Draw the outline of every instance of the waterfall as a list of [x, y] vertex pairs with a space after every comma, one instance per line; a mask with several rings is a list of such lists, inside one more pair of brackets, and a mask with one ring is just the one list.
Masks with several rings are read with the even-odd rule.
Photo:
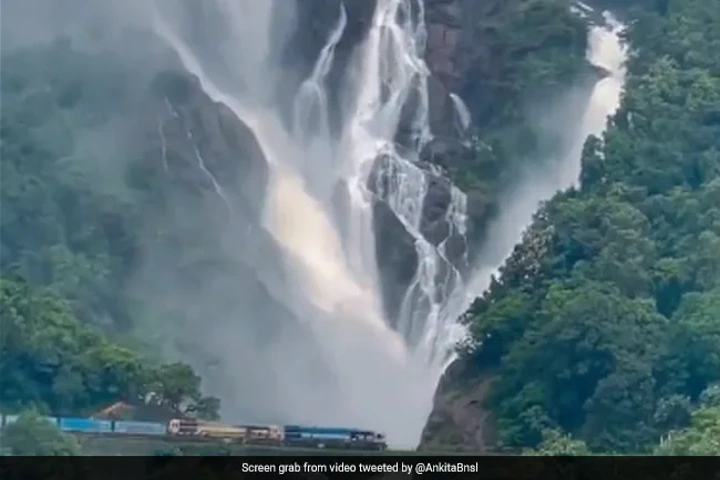
[[[609, 116], [613, 115], [620, 105], [621, 96], [625, 81], [625, 61], [627, 57], [627, 50], [620, 37], [624, 26], [608, 11], [598, 15], [587, 5], [577, 2], [578, 14], [585, 18], [593, 15], [605, 19], [602, 25], [591, 25], [586, 57], [590, 63], [606, 70], [609, 74], [597, 82], [585, 97], [585, 105], [579, 116], [579, 121], [573, 118], [566, 118], [566, 154], [557, 159], [551, 159], [543, 168], [525, 172], [517, 187], [510, 192], [503, 203], [504, 207], [499, 217], [489, 229], [490, 233], [484, 250], [480, 255], [478, 270], [470, 282], [470, 291], [481, 292], [489, 286], [491, 275], [497, 274], [497, 269], [510, 254], [516, 243], [521, 239], [523, 231], [531, 224], [532, 216], [541, 202], [550, 198], [558, 191], [578, 185], [581, 168], [581, 157], [584, 143], [589, 135], [601, 135], [605, 130]], [[572, 116], [577, 117], [577, 112]]]
[[[448, 257], [447, 240], [433, 243], [422, 234], [422, 216], [429, 185], [429, 172], [418, 161], [419, 150], [431, 139], [428, 118], [427, 67], [423, 59], [425, 39], [424, 0], [378, 0], [366, 37], [355, 49], [342, 75], [339, 115], [330, 115], [327, 77], [333, 68], [335, 51], [347, 24], [347, 14], [341, 1], [336, 21], [307, 79], [301, 83], [289, 107], [275, 97], [278, 81], [285, 73], [276, 45], [290, 38], [291, 22], [276, 21], [278, 12], [294, 8], [289, 0], [207, 0], [202, 7], [216, 9], [224, 25], [206, 25], [178, 2], [154, 1], [155, 32], [178, 53], [186, 69], [198, 77], [205, 92], [215, 101], [223, 103], [252, 130], [269, 164], [270, 178], [263, 214], [263, 225], [281, 247], [289, 270], [284, 303], [312, 330], [340, 393], [330, 402], [319, 404], [314, 400], [325, 393], [305, 391], [319, 372], [294, 372], [292, 378], [281, 373], [287, 366], [275, 365], [294, 396], [286, 402], [282, 416], [295, 423], [336, 424], [370, 428], [386, 432], [392, 447], [414, 447], [431, 409], [436, 384], [452, 357], [452, 347], [462, 333], [457, 320], [487, 280], [487, 272], [479, 268], [468, 287]], [[544, 188], [518, 192], [508, 204], [489, 242], [498, 251], [482, 258], [497, 266], [519, 238], [538, 202], [576, 181], [582, 142], [587, 134], [600, 132], [599, 124], [617, 105], [623, 77], [615, 75], [597, 85], [576, 143], [563, 165], [546, 174], [550, 180]], [[412, 238], [418, 259], [417, 269], [403, 297], [397, 319], [385, 318], [373, 227], [373, 203], [377, 201], [383, 201]], [[450, 204], [445, 213], [450, 235], [466, 235], [467, 203], [464, 193], [452, 186]], [[203, 48], [196, 34], [212, 35], [217, 30], [225, 33], [224, 39]], [[591, 58], [608, 42], [618, 42], [616, 33], [591, 41]], [[453, 96], [460, 124], [466, 128], [470, 117], [460, 98]], [[409, 143], [400, 149], [394, 141], [401, 125], [409, 131]], [[340, 206], [332, 195], [341, 188], [349, 200]], [[255, 258], [255, 268], [262, 269], [263, 258]], [[238, 399], [223, 399], [226, 406]]]
[[[326, 80], [334, 60], [334, 51], [348, 22], [343, 4], [309, 77], [300, 86], [291, 107], [289, 127], [283, 123], [288, 107], [273, 101], [272, 87], [283, 70], [273, 52], [271, 40], [283, 34], [271, 30], [274, 10], [288, 7], [288, 1], [216, 0], [211, 3], [226, 21], [230, 38], [212, 51], [203, 52], [192, 40], [184, 13], [177, 4], [156, 4], [154, 21], [156, 32], [177, 52], [186, 68], [198, 77], [208, 96], [228, 106], [253, 131], [270, 166], [271, 177], [263, 215], [265, 226], [285, 252], [290, 280], [285, 302], [315, 333], [327, 364], [334, 370], [341, 394], [331, 406], [314, 407], [299, 388], [285, 415], [294, 421], [366, 427], [386, 432], [393, 446], [414, 447], [431, 407], [433, 393], [455, 340], [452, 334], [463, 287], [458, 270], [446, 259], [445, 242], [433, 246], [420, 232], [423, 206], [428, 187], [428, 173], [417, 165], [418, 152], [430, 139], [426, 80], [429, 74], [423, 59], [425, 35], [423, 2], [419, 0], [378, 0], [366, 39], [357, 47], [344, 75], [339, 123], [331, 128]], [[393, 329], [383, 310], [373, 228], [373, 202], [382, 199], [413, 238], [420, 261], [401, 308], [398, 330]], [[465, 233], [466, 200], [461, 191], [454, 189], [446, 216], [452, 233]], [[394, 140], [402, 121], [410, 130], [410, 147], [400, 152]], [[349, 202], [339, 213], [332, 199], [332, 191], [345, 188]], [[222, 54], [222, 68], [208, 58]], [[373, 172], [385, 182], [369, 182]], [[344, 230], [338, 227], [337, 216], [347, 224]], [[414, 101], [414, 111], [403, 108]], [[316, 372], [305, 372], [309, 379]], [[250, 51], [250, 46], [265, 52]]]
[[[372, 26], [361, 52], [360, 69], [365, 74], [359, 78], [355, 93], [358, 100], [356, 108], [349, 116], [346, 142], [354, 147], [348, 150], [355, 153], [352, 175], [354, 180], [353, 201], [360, 205], [367, 194], [363, 191], [371, 166], [378, 168], [375, 191], [387, 204], [414, 240], [419, 262], [416, 273], [402, 301], [397, 328], [411, 349], [411, 355], [420, 368], [425, 369], [429, 383], [436, 383], [445, 366], [458, 330], [452, 328], [459, 313], [454, 308], [462, 286], [459, 271], [446, 259], [444, 242], [438, 247], [431, 244], [420, 231], [424, 203], [428, 189], [428, 175], [415, 164], [417, 153], [430, 138], [428, 116], [427, 79], [429, 72], [423, 60], [425, 33], [423, 4], [421, 0], [380, 0], [377, 5]], [[393, 143], [403, 107], [413, 93], [417, 93], [418, 104], [410, 120], [413, 150], [400, 152]], [[452, 201], [447, 213], [452, 232], [465, 233], [466, 209], [465, 195], [453, 188]], [[372, 257], [367, 263], [376, 263]]]

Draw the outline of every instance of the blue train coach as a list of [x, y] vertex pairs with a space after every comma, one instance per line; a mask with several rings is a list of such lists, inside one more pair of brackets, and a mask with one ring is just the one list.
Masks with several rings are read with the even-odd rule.
[[167, 428], [166, 424], [153, 422], [133, 421], [115, 421], [114, 423], [113, 432], [118, 434], [139, 435], [150, 435], [161, 436], [167, 434]]
[[98, 433], [112, 433], [112, 421], [104, 420], [96, 420], [88, 418], [81, 418], [61, 417], [59, 420], [59, 427], [62, 431], [73, 432]]
[[[0, 426], [6, 426], [10, 425], [14, 423], [19, 419], [19, 415], [8, 414], [2, 416], [2, 421], [0, 421]], [[56, 417], [45, 416], [40, 418], [57, 427], [58, 422]]]

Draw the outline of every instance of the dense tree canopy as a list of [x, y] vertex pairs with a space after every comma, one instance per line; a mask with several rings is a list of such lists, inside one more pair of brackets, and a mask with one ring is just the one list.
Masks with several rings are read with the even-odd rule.
[[3, 448], [8, 449], [11, 455], [22, 456], [76, 456], [81, 454], [80, 446], [75, 438], [62, 432], [54, 425], [50, 423], [35, 412], [27, 411], [20, 415], [16, 422], [6, 427], [3, 432], [2, 441]]
[[77, 53], [68, 42], [60, 41], [53, 46], [3, 54], [2, 93], [3, 114], [0, 119], [0, 191], [3, 199], [0, 205], [0, 267], [3, 273], [19, 275], [34, 284], [49, 286], [70, 302], [75, 312], [82, 320], [97, 323], [122, 323], [127, 320], [127, 308], [123, 305], [122, 290], [123, 274], [131, 267], [136, 241], [129, 232], [128, 223], [135, 210], [134, 206], [109, 189], [110, 184], [104, 180], [105, 193], [92, 186], [100, 178], [93, 177], [92, 164], [96, 170], [105, 169], [112, 164], [104, 158], [113, 155], [111, 143], [103, 147], [99, 139], [91, 143], [99, 145], [93, 150], [82, 151], [79, 138], [90, 124], [97, 130], [108, 122], [113, 109], [122, 97], [123, 76], [118, 66], [98, 55]]
[[720, 4], [715, 0], [672, 0], [668, 2], [647, 2], [631, 14], [634, 19], [626, 35], [631, 46], [626, 91], [620, 108], [602, 139], [590, 138], [584, 149], [581, 188], [561, 193], [545, 204], [486, 294], [476, 302], [467, 322], [473, 337], [463, 347], [466, 363], [479, 373], [493, 369], [499, 374], [490, 403], [498, 418], [502, 440], [509, 446], [544, 446], [544, 431], [555, 428], [583, 439], [595, 451], [638, 452], [651, 450], [669, 430], [680, 430], [665, 443], [664, 451], [720, 453], [712, 438], [717, 428], [715, 407], [698, 407], [702, 393], [720, 377], [720, 117]]
[[78, 321], [65, 301], [44, 289], [34, 288], [21, 279], [3, 278], [0, 282], [0, 312], [2, 320], [0, 342], [0, 408], [4, 411], [17, 411], [28, 405], [34, 405], [54, 415], [88, 415], [114, 402], [123, 401], [135, 405], [151, 403], [166, 408], [170, 414], [192, 414], [203, 417], [216, 418], [219, 407], [217, 399], [201, 396], [199, 377], [186, 365], [178, 363], [158, 366], [133, 352], [108, 341], [92, 327]]
[[692, 413], [689, 426], [679, 431], [673, 431], [669, 433], [655, 450], [655, 455], [717, 456], [720, 451], [720, 387], [714, 386], [707, 390], [701, 395], [699, 408]]
[[[136, 154], [131, 144], [122, 144], [122, 119], [133, 97], [127, 92], [143, 80], [128, 81], [128, 75], [142, 71], [125, 57], [78, 49], [62, 38], [53, 44], [2, 53], [2, 113], [0, 120], [0, 267], [2, 278], [0, 297], [1, 322], [0, 409], [13, 412], [31, 404], [52, 415], [84, 415], [121, 400], [135, 405], [150, 403], [164, 407], [169, 415], [185, 414], [217, 418], [219, 401], [200, 393], [200, 377], [186, 364], [157, 365], [158, 356], [148, 359], [114, 342], [138, 323], [125, 287], [137, 262], [142, 225], [138, 215], [144, 204], [132, 187], [131, 166]], [[98, 330], [104, 326], [109, 338]]]

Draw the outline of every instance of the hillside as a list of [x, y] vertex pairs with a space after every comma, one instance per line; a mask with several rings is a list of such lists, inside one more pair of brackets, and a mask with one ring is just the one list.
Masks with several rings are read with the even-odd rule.
[[[322, 86], [316, 86], [306, 120], [325, 118], [328, 130], [300, 138], [262, 135], [258, 125], [283, 126], [303, 87], [338, 20], [338, 0], [300, 0], [286, 50], [276, 53], [272, 44], [229, 42], [246, 56], [222, 57], [231, 35], [209, 8], [197, 7], [179, 28], [207, 58], [204, 71], [232, 94], [254, 86], [278, 103], [278, 115], [264, 123], [215, 98], [202, 75], [188, 71], [186, 58], [130, 6], [74, 0], [60, 13], [43, 0], [7, 0], [3, 14], [16, 20], [13, 28], [3, 28], [0, 137], [0, 356], [0, 410], [10, 413], [32, 408], [58, 415], [87, 415], [117, 401], [155, 406], [163, 419], [176, 414], [278, 424], [345, 419], [403, 424], [402, 413], [422, 410], [430, 398], [412, 398], [411, 378], [391, 378], [387, 351], [361, 342], [374, 307], [363, 296], [323, 302], [312, 295], [354, 292], [333, 254], [344, 255], [356, 278], [377, 276], [379, 320], [400, 330], [414, 294], [419, 314], [448, 307], [452, 287], [489, 245], [489, 232], [520, 172], [542, 172], [542, 160], [557, 154], [570, 129], [543, 116], [571, 88], [584, 94], [605, 73], [587, 63], [588, 23], [570, 11], [570, 0], [425, 0], [427, 116], [414, 117], [408, 105], [421, 104], [413, 81], [400, 88], [378, 75], [378, 103], [389, 102], [376, 118], [397, 120], [357, 149], [387, 141], [399, 169], [386, 168], [387, 151], [376, 151], [363, 186], [373, 215], [368, 232], [352, 208], [348, 178], [328, 179], [338, 168], [316, 167], [343, 149], [334, 130], [357, 125], [341, 115], [356, 100], [343, 75], [371, 34], [374, 1], [343, 0], [346, 23]], [[716, 453], [720, 338], [720, 222], [720, 59], [720, 3], [716, 0], [646, 0], [626, 12], [631, 50], [624, 102], [603, 138], [590, 138], [584, 147], [580, 188], [558, 194], [544, 206], [491, 287], [463, 318], [472, 334], [441, 383], [421, 447], [428, 450], [485, 450], [534, 448], [545, 451]], [[267, 222], [278, 162], [301, 162], [301, 186], [315, 195], [280, 197], [287, 243]], [[258, 79], [232, 68], [261, 69], [258, 53], [278, 55], [282, 68]], [[307, 240], [304, 263], [288, 253], [287, 240]], [[277, 159], [267, 153], [296, 140], [300, 154]], [[419, 117], [435, 137], [414, 151]], [[378, 272], [357, 274], [362, 254], [371, 250]], [[260, 25], [265, 12], [259, 2], [246, 17]], [[329, 324], [335, 328], [357, 348], [342, 348]], [[376, 57], [399, 55], [389, 39]], [[470, 124], [464, 125], [457, 98], [466, 103]], [[394, 106], [391, 86], [408, 96]], [[43, 19], [24, 5], [45, 5]], [[625, 3], [608, 0], [595, 4], [620, 9]], [[327, 203], [325, 218], [310, 207]], [[402, 338], [413, 348], [415, 331]]]
[[[582, 160], [581, 187], [558, 194], [540, 209], [533, 224], [482, 298], [476, 301], [466, 319], [473, 337], [463, 346], [461, 359], [448, 372], [437, 398], [449, 395], [468, 420], [495, 430], [498, 443], [514, 447], [536, 447], [557, 453], [586, 446], [593, 452], [603, 452], [717, 455], [718, 416], [717, 383], [720, 379], [719, 351], [720, 279], [720, 76], [720, 3], [713, 0], [647, 2], [628, 14], [633, 23], [626, 35], [631, 47], [625, 96], [604, 137], [587, 139]], [[439, 417], [426, 428], [424, 446], [463, 446], [461, 427]]]
[[[9, 411], [33, 404], [55, 413], [84, 413], [117, 400], [137, 401], [156, 374], [152, 366], [165, 362], [189, 362], [205, 380], [204, 387], [226, 401], [236, 414], [277, 422], [285, 397], [309, 393], [303, 382], [288, 396], [295, 374], [279, 372], [275, 365], [295, 365], [315, 373], [325, 369], [305, 326], [288, 307], [291, 286], [277, 243], [259, 223], [267, 187], [267, 164], [253, 133], [224, 106], [212, 101], [173, 53], [149, 34], [122, 27], [122, 7], [109, 19], [104, 8], [77, 1], [70, 6], [94, 11], [96, 23], [84, 25], [85, 18], [60, 13], [52, 20], [36, 18], [20, 3], [8, 2], [6, 14], [21, 24], [41, 23], [49, 39], [27, 36], [28, 29], [7, 28], [3, 31], [0, 264], [3, 279], [3, 308], [16, 313], [3, 315], [4, 329], [16, 333], [6, 337], [2, 406]], [[423, 154], [425, 160], [445, 167], [467, 193], [477, 241], [496, 208], [496, 195], [510, 179], [518, 130], [527, 131], [518, 104], [534, 89], [558, 88], [585, 73], [585, 25], [567, 12], [567, 2], [557, 0], [491, 3], [479, 11], [472, 2], [427, 1], [428, 62], [432, 71], [431, 116], [437, 139]], [[418, 262], [412, 239], [394, 215], [378, 201], [378, 261], [390, 268], [385, 280], [387, 310], [396, 311]], [[295, 60], [307, 71], [338, 14], [333, 2], [310, 2], [298, 13], [316, 19], [315, 29], [299, 29], [297, 46], [308, 55]], [[447, 226], [442, 215], [450, 200], [448, 179], [436, 177], [428, 194], [425, 230], [440, 241]], [[449, 95], [454, 90], [468, 98], [477, 128], [470, 134], [484, 133], [472, 144], [493, 143], [495, 154], [468, 147], [461, 137]], [[370, 2], [347, 2], [349, 26], [337, 53], [340, 64], [366, 33]], [[118, 353], [126, 369], [143, 371], [142, 378], [127, 379], [123, 369], [105, 386], [92, 386], [94, 374], [116, 361], [108, 357], [99, 364], [90, 345]], [[544, 65], [544, 82], [536, 81], [533, 65]], [[565, 63], [556, 69], [552, 59], [563, 56]], [[475, 93], [470, 91], [479, 81], [486, 85]], [[460, 42], [443, 43], [454, 35]], [[35, 340], [35, 331], [48, 335]], [[273, 375], [277, 383], [263, 381]]]

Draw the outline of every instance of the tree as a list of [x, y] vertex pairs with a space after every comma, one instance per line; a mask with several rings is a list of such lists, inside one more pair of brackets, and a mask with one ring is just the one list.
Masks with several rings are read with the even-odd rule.
[[[466, 373], [474, 369], [479, 377], [491, 370], [495, 377], [490, 400], [504, 444], [538, 448], [548, 428], [582, 439], [593, 452], [651, 452], [661, 437], [669, 438], [662, 448], [678, 452], [715, 452], [716, 406], [697, 406], [709, 386], [720, 381], [720, 303], [717, 291], [720, 280], [720, 154], [720, 58], [714, 51], [720, 47], [720, 13], [714, 0], [689, 0], [681, 2], [638, 2], [624, 37], [631, 43], [623, 100], [602, 137], [587, 140], [582, 159], [581, 188], [559, 193], [542, 207], [528, 232], [501, 269], [501, 274], [465, 318], [471, 335], [460, 350]], [[477, 380], [467, 373], [465, 383]]]
[[35, 411], [26, 411], [19, 416], [16, 422], [6, 426], [3, 435], [3, 445], [9, 449], [13, 455], [24, 456], [76, 456], [81, 455], [81, 449], [79, 444], [73, 436], [64, 433]]
[[656, 455], [720, 456], [720, 407], [704, 407], [693, 413], [691, 426], [683, 430], [669, 433], [654, 451]]
[[112, 343], [94, 329], [78, 321], [67, 304], [55, 294], [44, 289], [34, 288], [21, 278], [2, 278], [0, 282], [0, 318], [3, 335], [0, 336], [0, 405], [13, 410], [32, 404], [38, 405], [55, 415], [88, 415], [109, 404], [121, 401], [134, 405], [143, 404], [152, 392], [160, 396], [160, 403], [171, 408], [179, 414], [192, 412], [200, 417], [217, 418], [219, 399], [202, 396], [200, 377], [186, 364], [157, 365], [129, 350]]
[[205, 419], [214, 420], [219, 417], [220, 400], [214, 397], [203, 397], [200, 388], [201, 379], [188, 365], [180, 363], [174, 363], [160, 366], [155, 373], [153, 387], [153, 399], [157, 404], [166, 406], [181, 415], [190, 415]]
[[535, 450], [530, 450], [525, 453], [526, 455], [549, 456], [582, 456], [589, 455], [590, 451], [585, 443], [581, 440], [577, 440], [566, 434], [564, 434], [560, 431], [551, 429], [543, 432], [543, 440]]
[[705, 389], [699, 397], [699, 404], [696, 410], [692, 412], [689, 424], [686, 428], [674, 429], [664, 436], [660, 443], [654, 450], [654, 455], [669, 455], [720, 456], [720, 388], [717, 384]]

